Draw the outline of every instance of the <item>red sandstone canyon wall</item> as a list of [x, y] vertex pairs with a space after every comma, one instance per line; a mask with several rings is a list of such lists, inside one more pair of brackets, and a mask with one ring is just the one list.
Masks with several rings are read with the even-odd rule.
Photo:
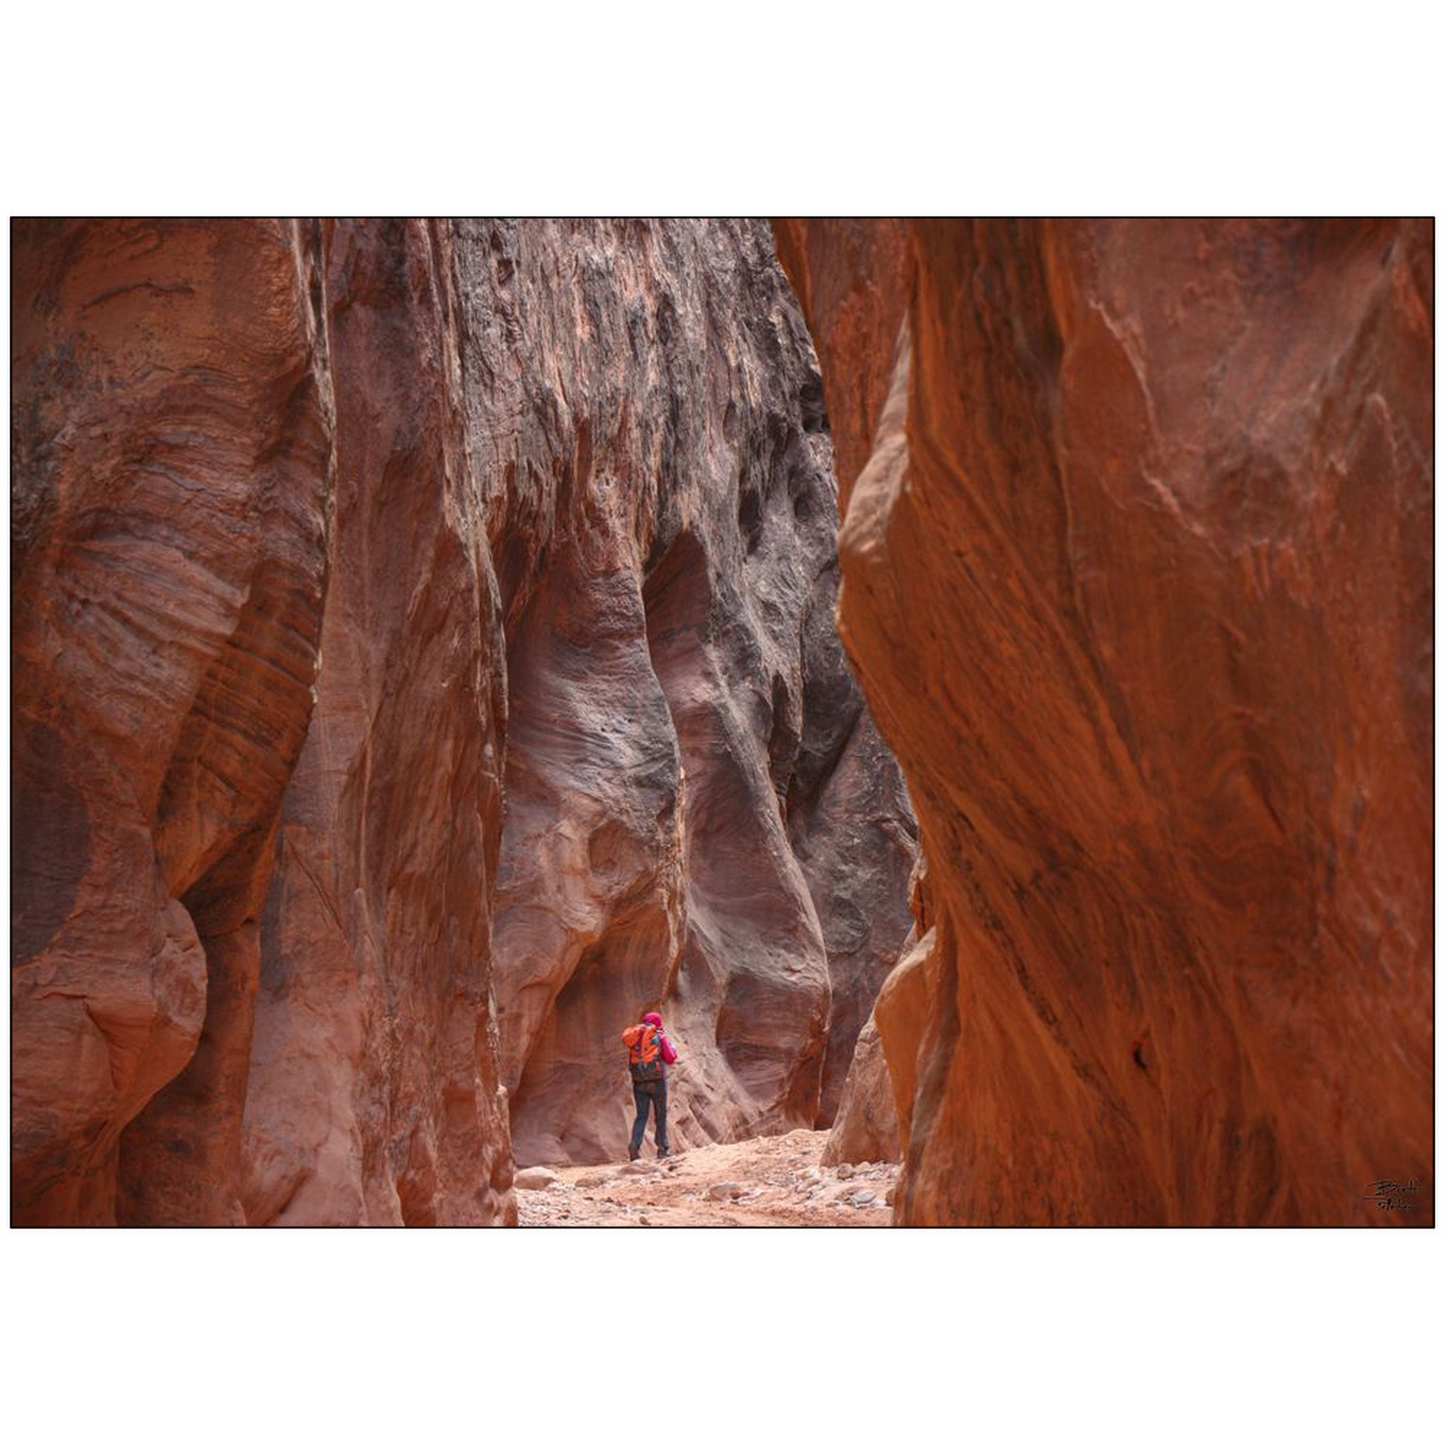
[[506, 1105], [497, 1074], [491, 907], [501, 824], [506, 712], [505, 643], [482, 506], [482, 481], [469, 456], [460, 354], [463, 322], [455, 291], [453, 238], [446, 222], [339, 223], [328, 229], [326, 291], [336, 404], [335, 516], [314, 717], [284, 801], [274, 875], [263, 920], [255, 1035], [244, 1099], [244, 1166], [240, 1195], [248, 1223], [472, 1224], [514, 1220]]
[[231, 1196], [210, 1175], [232, 1171], [239, 1151], [239, 1111], [220, 1108], [198, 1132], [187, 1118], [199, 1098], [232, 1098], [245, 1075], [260, 918], [280, 800], [307, 729], [318, 651], [332, 435], [331, 383], [324, 357], [319, 228], [292, 223], [26, 223], [13, 228], [12, 715], [12, 1209], [15, 1222], [114, 1220], [126, 1129], [163, 1093], [173, 1159], [186, 1158], [183, 1207], [207, 1218], [226, 1212]]
[[819, 378], [806, 332], [763, 225], [752, 223], [103, 223], [17, 225], [14, 308], [13, 1199], [17, 1222], [477, 1223], [510, 1221], [513, 1142], [522, 1161], [617, 1157], [628, 1098], [616, 1037], [643, 1004], [661, 1004], [684, 1051], [673, 1106], [682, 1145], [830, 1119], [859, 1029], [909, 927], [904, 888], [916, 847], [910, 804], [833, 635], [836, 501]]
[[[1432, 1206], [1432, 802], [1433, 231], [1429, 222], [821, 222], [780, 222], [779, 247], [813, 327], [844, 474], [840, 630], [916, 803], [935, 925], [878, 1000], [876, 1020], [899, 1099], [906, 1162], [896, 1217], [903, 1223], [1430, 1223]], [[1412, 1213], [1382, 1211], [1365, 1197], [1373, 1181], [1414, 1179], [1423, 1190]]]

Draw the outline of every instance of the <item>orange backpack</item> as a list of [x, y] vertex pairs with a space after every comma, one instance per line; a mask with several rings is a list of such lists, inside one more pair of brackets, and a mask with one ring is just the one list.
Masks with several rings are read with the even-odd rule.
[[662, 1079], [664, 1075], [657, 1038], [657, 1031], [652, 1025], [640, 1024], [628, 1028], [622, 1036], [629, 1053], [629, 1066], [632, 1079], [636, 1082], [650, 1082]]

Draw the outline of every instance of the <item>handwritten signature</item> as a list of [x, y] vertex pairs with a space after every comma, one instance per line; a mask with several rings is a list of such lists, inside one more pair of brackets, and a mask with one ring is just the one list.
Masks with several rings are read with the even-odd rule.
[[1407, 1181], [1384, 1179], [1375, 1181], [1368, 1186], [1364, 1199], [1375, 1204], [1378, 1209], [1407, 1212], [1415, 1205], [1413, 1199], [1405, 1197], [1417, 1195], [1419, 1191], [1418, 1179], [1412, 1178]]

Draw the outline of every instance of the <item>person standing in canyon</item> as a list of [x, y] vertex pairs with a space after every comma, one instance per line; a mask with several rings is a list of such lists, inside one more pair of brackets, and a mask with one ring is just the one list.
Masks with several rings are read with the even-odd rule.
[[626, 1029], [621, 1037], [627, 1048], [636, 1114], [629, 1147], [629, 1159], [636, 1161], [640, 1156], [650, 1105], [654, 1115], [654, 1138], [658, 1159], [668, 1158], [670, 1153], [667, 1131], [667, 1067], [677, 1061], [677, 1053], [663, 1030], [663, 1020], [658, 1012], [646, 1012], [641, 1022]]

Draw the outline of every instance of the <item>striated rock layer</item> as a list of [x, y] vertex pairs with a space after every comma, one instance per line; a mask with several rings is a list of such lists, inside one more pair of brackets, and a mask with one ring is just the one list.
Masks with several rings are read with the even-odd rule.
[[[878, 999], [876, 1022], [899, 1096], [906, 1168], [896, 1216], [902, 1223], [1431, 1223], [1433, 235], [1429, 222], [822, 222], [781, 222], [778, 245], [813, 328], [845, 473], [840, 626], [873, 708], [908, 777], [929, 867], [934, 927]], [[1375, 1180], [1416, 1181], [1409, 1213], [1365, 1199]]]
[[915, 830], [899, 772], [871, 723], [833, 633], [836, 505], [819, 379], [801, 318], [759, 223], [105, 223], [17, 226], [14, 281], [13, 1216], [24, 1222], [476, 1223], [513, 1220], [511, 1132], [522, 1162], [616, 1157], [625, 1139], [628, 1094], [617, 1035], [644, 1005], [661, 1005], [684, 1053], [673, 1104], [679, 1143], [810, 1125], [833, 1109], [858, 1029], [909, 925], [904, 898]]
[[496, 1072], [496, 1024], [491, 1009], [491, 898], [499, 843], [506, 684], [501, 618], [488, 544], [481, 481], [469, 458], [460, 362], [461, 318], [454, 291], [452, 238], [446, 223], [338, 224], [328, 232], [326, 286], [336, 406], [336, 510], [315, 716], [285, 798], [275, 870], [263, 922], [255, 1037], [244, 1100], [244, 1166], [239, 1195], [248, 1223], [465, 1224], [515, 1220], [504, 1096]]

